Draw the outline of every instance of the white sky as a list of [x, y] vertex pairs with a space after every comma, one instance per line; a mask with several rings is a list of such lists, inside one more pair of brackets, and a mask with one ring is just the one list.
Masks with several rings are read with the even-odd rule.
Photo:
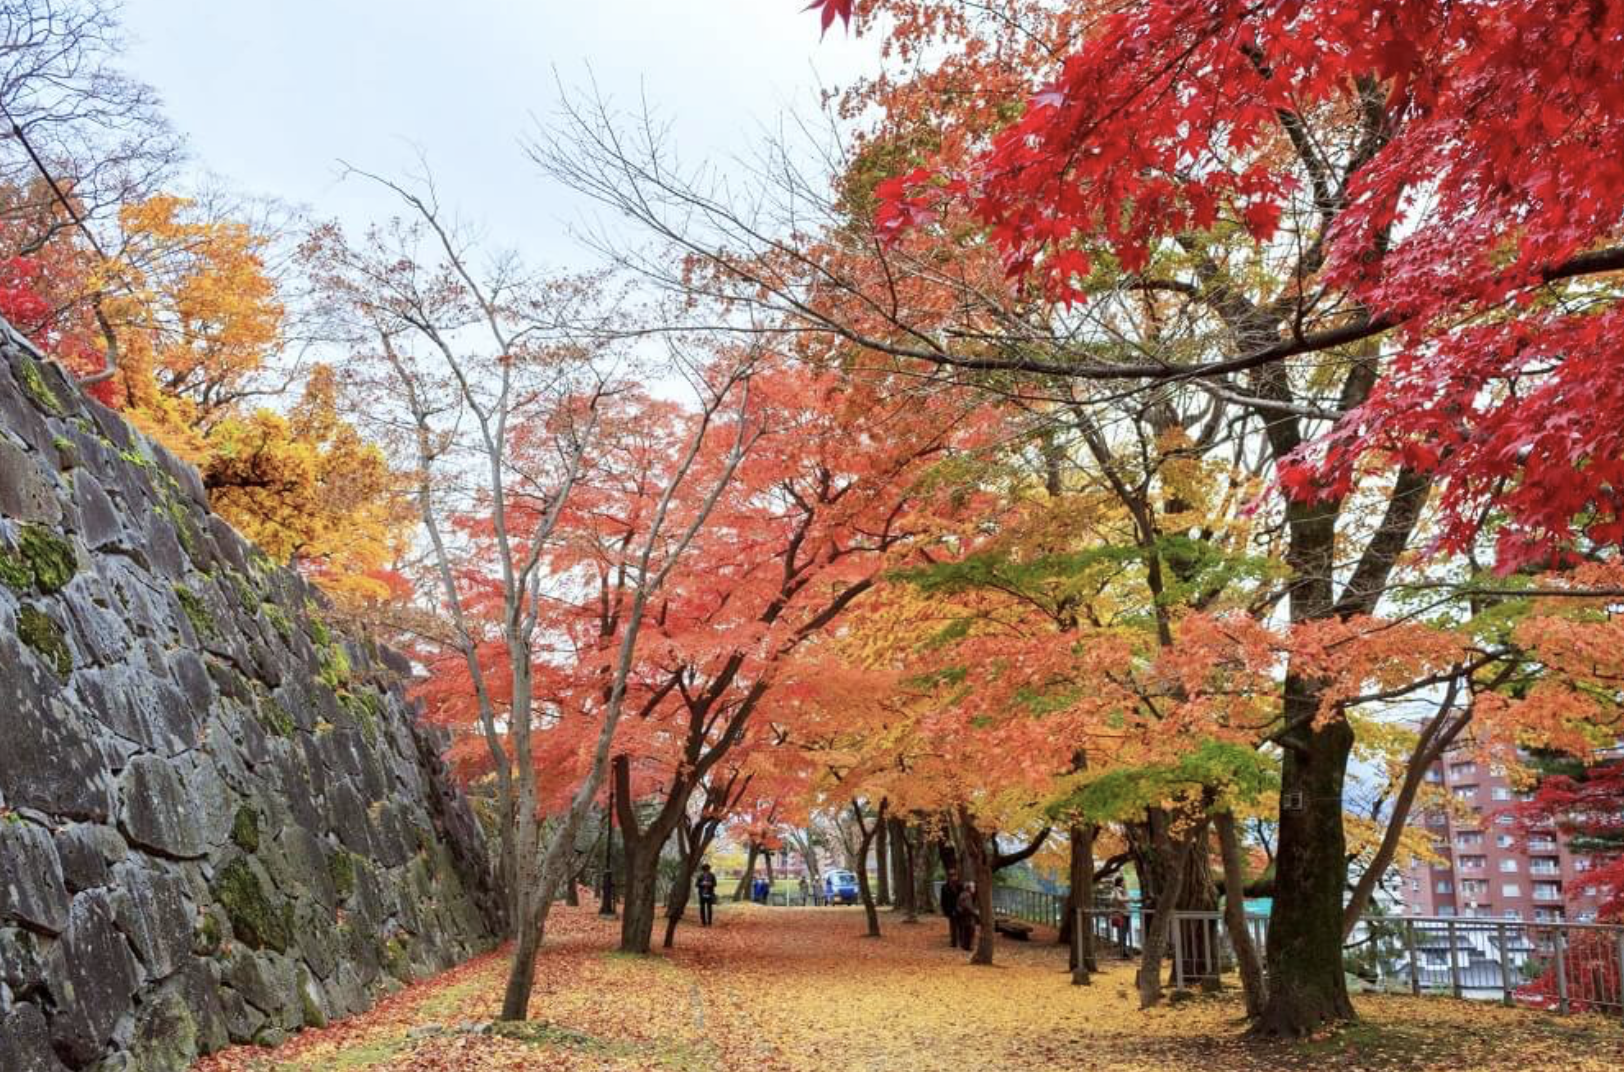
[[540, 176], [518, 144], [557, 104], [555, 72], [568, 85], [580, 85], [590, 72], [613, 100], [630, 103], [643, 92], [675, 126], [686, 161], [748, 154], [762, 127], [790, 108], [810, 109], [819, 86], [845, 82], [874, 62], [873, 46], [835, 30], [820, 43], [817, 19], [795, 0], [324, 0], [125, 0], [124, 23], [133, 41], [127, 64], [131, 74], [157, 88], [198, 169], [217, 174], [242, 193], [277, 198], [356, 227], [395, 211], [387, 195], [363, 181], [338, 181], [338, 160], [397, 177], [413, 166], [419, 149], [426, 155], [444, 202], [498, 245], [518, 250], [529, 262], [560, 268], [585, 267], [590, 258], [566, 234], [583, 209]]

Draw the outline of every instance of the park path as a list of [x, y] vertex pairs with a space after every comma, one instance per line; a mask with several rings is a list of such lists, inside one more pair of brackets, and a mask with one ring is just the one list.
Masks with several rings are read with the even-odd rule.
[[1587, 1072], [1624, 1069], [1624, 1025], [1593, 1018], [1566, 1018], [1445, 999], [1362, 998], [1360, 1026], [1303, 1044], [1258, 1044], [1245, 1039], [1238, 1000], [1231, 994], [1202, 996], [1141, 1013], [1135, 1003], [1129, 967], [1114, 964], [1088, 989], [1069, 986], [1064, 952], [1046, 941], [1000, 943], [995, 967], [973, 967], [947, 946], [940, 918], [909, 927], [886, 913], [883, 939], [863, 939], [861, 912], [850, 909], [786, 909], [725, 905], [714, 928], [684, 927], [670, 956], [632, 957], [612, 953], [616, 928], [585, 909], [555, 913], [538, 969], [531, 1023], [488, 1032], [499, 1002], [506, 964], [499, 955], [487, 956], [395, 995], [364, 1016], [300, 1036], [277, 1051], [236, 1048], [201, 1063], [196, 1072], [345, 1072], [356, 1069], [479, 1072], [491, 1070], [734, 1072], [979, 1072], [983, 1070], [1141, 1072], [1315, 1069], [1452, 1072], [1552, 1069]]

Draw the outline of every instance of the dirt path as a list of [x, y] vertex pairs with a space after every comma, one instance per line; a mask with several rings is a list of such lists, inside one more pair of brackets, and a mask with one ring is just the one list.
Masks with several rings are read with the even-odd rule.
[[298, 1038], [276, 1051], [236, 1048], [200, 1064], [197, 1072], [319, 1072], [355, 1069], [400, 1070], [753, 1070], [757, 1072], [957, 1072], [1054, 1070], [1238, 1072], [1263, 1069], [1403, 1070], [1616, 1072], [1624, 1066], [1624, 1025], [1592, 1017], [1566, 1018], [1445, 999], [1364, 998], [1362, 1024], [1302, 1045], [1253, 1043], [1243, 1038], [1239, 1004], [1233, 994], [1201, 997], [1146, 1012], [1136, 1010], [1129, 967], [1116, 964], [1089, 989], [1070, 987], [1063, 952], [1046, 942], [1001, 942], [995, 968], [974, 968], [947, 946], [940, 919], [909, 927], [887, 918], [884, 939], [863, 940], [860, 912], [846, 909], [774, 909], [728, 905], [710, 930], [685, 926], [671, 957], [638, 958], [613, 954], [615, 930], [586, 910], [560, 910], [538, 967], [532, 1022], [486, 1033], [499, 1001], [506, 963], [498, 956], [484, 958], [395, 995], [364, 1016]]

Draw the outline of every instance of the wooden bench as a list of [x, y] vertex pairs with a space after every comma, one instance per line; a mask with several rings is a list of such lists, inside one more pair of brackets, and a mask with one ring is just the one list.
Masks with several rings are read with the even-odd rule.
[[1029, 941], [1033, 929], [1031, 925], [1006, 915], [1000, 914], [995, 917], [995, 931], [1016, 940], [1023, 941]]

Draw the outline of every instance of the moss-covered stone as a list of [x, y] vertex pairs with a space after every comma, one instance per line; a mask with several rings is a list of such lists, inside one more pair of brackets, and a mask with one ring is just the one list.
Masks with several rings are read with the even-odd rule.
[[353, 894], [356, 885], [355, 864], [352, 855], [344, 849], [338, 849], [329, 859], [330, 876], [336, 893], [340, 900], [344, 900]]
[[350, 715], [362, 732], [364, 738], [371, 744], [376, 744], [377, 740], [379, 720], [382, 712], [382, 702], [378, 693], [368, 690], [344, 690], [337, 691], [336, 696], [342, 708]]
[[72, 656], [61, 630], [49, 616], [32, 605], [26, 605], [19, 609], [17, 627], [19, 639], [32, 648], [62, 677], [69, 675], [73, 668]]
[[0, 550], [0, 581], [19, 592], [33, 588], [44, 594], [51, 594], [66, 586], [77, 571], [77, 558], [73, 546], [46, 528], [36, 524], [25, 524], [20, 529], [15, 550]]
[[202, 916], [194, 934], [193, 951], [199, 956], [211, 956], [220, 951], [224, 939], [219, 921], [213, 913], [207, 913]]
[[184, 586], [178, 584], [173, 587], [184, 613], [199, 636], [214, 636], [216, 632], [215, 622], [201, 596]]
[[250, 805], [240, 805], [235, 814], [231, 834], [231, 840], [244, 851], [250, 853], [257, 852], [259, 845], [259, 828], [257, 814]]
[[292, 633], [292, 626], [287, 616], [280, 606], [272, 602], [266, 602], [261, 605], [261, 614], [284, 639], [291, 639]]
[[35, 402], [41, 408], [55, 415], [60, 415], [64, 412], [60, 401], [45, 382], [40, 365], [31, 359], [24, 357], [19, 361], [19, 366], [23, 389]]
[[336, 690], [340, 689], [349, 681], [352, 674], [352, 668], [347, 654], [340, 644], [328, 644], [323, 647], [318, 678], [330, 688]]
[[325, 1028], [328, 1024], [328, 1019], [321, 1009], [312, 992], [312, 985], [308, 973], [300, 969], [300, 990], [303, 1026], [307, 1028]]
[[0, 583], [15, 591], [22, 592], [28, 591], [34, 582], [32, 572], [15, 552], [0, 549]]
[[277, 952], [285, 952], [290, 944], [292, 933], [291, 906], [274, 904], [245, 858], [239, 857], [224, 867], [218, 875], [212, 888], [216, 900], [226, 913], [237, 939], [253, 949], [268, 948]]
[[258, 705], [258, 718], [261, 724], [270, 734], [289, 739], [294, 735], [297, 725], [292, 715], [273, 699], [265, 698]]
[[381, 953], [383, 965], [387, 973], [402, 982], [411, 982], [412, 972], [406, 944], [398, 938], [392, 938], [384, 943]]
[[259, 606], [260, 600], [259, 594], [249, 579], [236, 570], [228, 567], [223, 574], [235, 593], [239, 606], [245, 611], [251, 613]]

